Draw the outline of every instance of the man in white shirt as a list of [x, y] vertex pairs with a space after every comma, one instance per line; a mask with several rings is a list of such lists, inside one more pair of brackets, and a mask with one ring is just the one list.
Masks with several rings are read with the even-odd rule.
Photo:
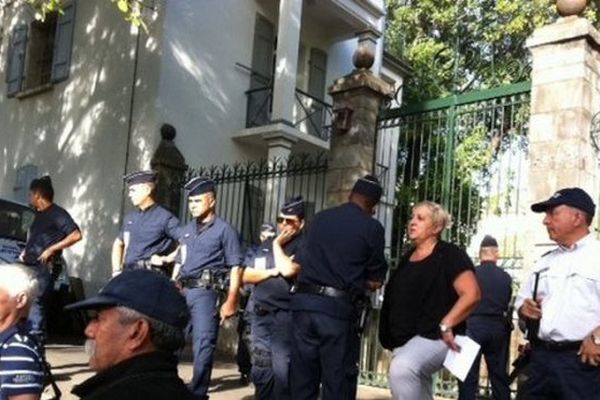
[[531, 205], [533, 212], [545, 212], [544, 224], [551, 239], [559, 246], [542, 256], [526, 284], [521, 287], [516, 304], [520, 317], [526, 321], [532, 333], [532, 351], [529, 380], [526, 387], [525, 398], [532, 400], [542, 399], [581, 400], [599, 399], [600, 393], [600, 243], [589, 230], [595, 211], [595, 205], [589, 195], [580, 188], [565, 188], [557, 192], [547, 200]]

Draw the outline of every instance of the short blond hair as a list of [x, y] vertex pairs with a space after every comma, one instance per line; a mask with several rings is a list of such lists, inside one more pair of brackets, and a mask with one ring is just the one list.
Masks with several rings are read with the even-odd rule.
[[440, 233], [445, 229], [451, 226], [452, 222], [451, 216], [447, 210], [441, 205], [437, 203], [430, 201], [422, 201], [413, 206], [413, 210], [420, 207], [425, 207], [430, 211], [431, 215], [432, 223], [436, 226], [441, 228]]

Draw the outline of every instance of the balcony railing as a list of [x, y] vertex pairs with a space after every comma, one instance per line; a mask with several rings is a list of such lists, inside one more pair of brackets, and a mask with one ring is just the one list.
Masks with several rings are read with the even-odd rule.
[[[299, 89], [295, 89], [295, 100], [293, 116], [293, 123], [296, 128], [303, 132], [326, 141], [329, 139], [333, 112], [333, 106]], [[272, 107], [272, 86], [266, 86], [245, 91], [248, 98], [247, 105], [247, 109], [246, 128], [249, 128], [268, 125], [271, 121]]]

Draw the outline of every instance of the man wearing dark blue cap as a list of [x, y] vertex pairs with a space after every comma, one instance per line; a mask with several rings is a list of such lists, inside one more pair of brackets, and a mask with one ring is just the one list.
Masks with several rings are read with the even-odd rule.
[[119, 273], [124, 269], [150, 268], [152, 257], [156, 255], [164, 255], [171, 252], [178, 237], [179, 221], [171, 212], [156, 203], [155, 199], [156, 181], [157, 175], [155, 171], [148, 170], [135, 172], [125, 176], [124, 180], [128, 187], [128, 196], [136, 209], [125, 216], [119, 235], [115, 240], [112, 251], [112, 262], [113, 276]]
[[243, 279], [245, 283], [255, 284], [253, 291], [254, 315], [252, 330], [252, 379], [256, 389], [255, 396], [256, 400], [267, 400], [272, 399], [285, 400], [291, 398], [289, 376], [289, 369], [291, 353], [291, 315], [289, 306], [291, 286], [299, 270], [297, 265], [292, 262], [301, 245], [305, 213], [303, 197], [294, 197], [282, 206], [277, 220], [279, 233], [274, 239], [264, 242], [252, 265], [244, 270]]
[[368, 175], [356, 181], [347, 203], [321, 212], [316, 215], [304, 239], [304, 244], [293, 261], [301, 267], [291, 304], [293, 327], [291, 375], [292, 400], [317, 399], [322, 382], [321, 400], [344, 400], [356, 398], [360, 333], [357, 328], [358, 310], [356, 306], [369, 291], [381, 287], [388, 268], [384, 253], [385, 240], [383, 226], [371, 216], [382, 194], [382, 189], [375, 177]]
[[195, 398], [178, 376], [176, 351], [185, 345], [184, 329], [189, 320], [189, 316], [185, 299], [172, 282], [158, 272], [146, 270], [130, 270], [118, 275], [110, 281], [95, 297], [67, 306], [66, 309], [88, 309], [97, 310], [97, 317], [88, 324], [85, 331], [87, 337], [86, 350], [90, 355], [89, 365], [97, 374], [73, 388], [72, 393], [82, 399], [91, 400], [141, 399], [148, 400], [181, 399], [191, 400]]
[[36, 214], [33, 222], [29, 229], [27, 243], [20, 258], [23, 263], [29, 267], [38, 280], [38, 293], [32, 304], [29, 316], [32, 334], [43, 344], [46, 338], [45, 313], [44, 301], [51, 288], [51, 274], [52, 264], [55, 259], [59, 258], [63, 250], [73, 245], [82, 239], [81, 230], [67, 211], [54, 203], [54, 191], [50, 176], [43, 176], [32, 181], [30, 185], [29, 201]]
[[[191, 388], [194, 394], [201, 399], [208, 399], [207, 393], [209, 386], [219, 326], [219, 315], [222, 321], [235, 315], [238, 304], [241, 279], [241, 267], [243, 259], [237, 233], [231, 225], [217, 216], [215, 209], [216, 203], [215, 182], [205, 177], [197, 177], [190, 180], [185, 186], [188, 191], [188, 204], [193, 220], [181, 229], [178, 250], [162, 259], [168, 261], [176, 257], [177, 264], [173, 273], [173, 277], [183, 289], [191, 315], [191, 321], [193, 337], [194, 367]], [[227, 291], [225, 300], [220, 309], [216, 309], [222, 291]], [[225, 284], [229, 277], [229, 285]]]
[[515, 305], [528, 326], [532, 349], [529, 376], [525, 389], [525, 398], [533, 400], [550, 399], [573, 400], [590, 400], [599, 398], [600, 372], [600, 243], [589, 229], [595, 213], [595, 204], [587, 193], [578, 187], [562, 189], [553, 194], [549, 199], [532, 205], [532, 211], [546, 213], [543, 221], [551, 240], [557, 243], [558, 247], [544, 254], [534, 268], [534, 272], [521, 288]]
[[480, 264], [476, 269], [476, 277], [482, 293], [481, 301], [467, 320], [467, 335], [481, 345], [481, 351], [474, 363], [464, 383], [459, 383], [459, 400], [476, 400], [479, 386], [480, 361], [482, 353], [485, 358], [488, 373], [492, 388], [492, 399], [497, 400], [510, 400], [509, 378], [507, 371], [508, 355], [511, 327], [509, 321], [511, 317], [509, 308], [512, 292], [512, 279], [509, 274], [496, 265], [499, 257], [499, 248], [496, 239], [490, 235], [486, 235], [481, 242], [479, 254]]

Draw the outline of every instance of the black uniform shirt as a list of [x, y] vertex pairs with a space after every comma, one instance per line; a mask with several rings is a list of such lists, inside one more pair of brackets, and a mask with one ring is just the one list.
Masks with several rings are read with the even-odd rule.
[[[384, 254], [385, 239], [383, 227], [379, 222], [366, 213], [356, 204], [349, 202], [337, 207], [325, 210], [316, 215], [307, 233], [302, 246], [295, 259], [301, 266], [298, 283], [302, 283], [332, 287], [351, 293], [365, 293], [367, 280], [384, 281], [388, 267]], [[292, 298], [291, 309], [323, 312], [335, 317], [348, 318], [353, 314], [353, 306], [343, 299], [297, 292]]]
[[471, 316], [495, 316], [502, 317], [507, 310], [511, 298], [512, 290], [512, 281], [510, 275], [497, 266], [494, 262], [483, 262], [475, 270], [477, 280], [480, 287], [482, 296], [480, 302], [474, 311]]
[[39, 263], [38, 258], [47, 247], [60, 241], [79, 228], [68, 212], [56, 204], [53, 204], [43, 211], [37, 212], [33, 222], [30, 228], [24, 255], [24, 262], [28, 265], [35, 265]]

